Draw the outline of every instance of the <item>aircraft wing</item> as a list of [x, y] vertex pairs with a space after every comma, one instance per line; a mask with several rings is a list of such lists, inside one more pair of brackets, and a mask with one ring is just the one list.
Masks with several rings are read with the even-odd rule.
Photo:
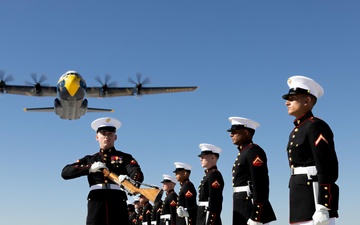
[[133, 95], [133, 89], [135, 88], [120, 88], [108, 87], [106, 90], [101, 87], [87, 87], [86, 90], [86, 96], [89, 97], [106, 97], [125, 96], [129, 96]]
[[111, 97], [128, 96], [137, 95], [160, 94], [165, 93], [186, 92], [193, 91], [197, 89], [199, 87], [195, 86], [185, 86], [183, 87], [143, 87], [139, 90], [133, 87], [127, 87], [119, 88], [109, 87], [105, 90], [101, 87], [89, 87], [86, 89], [86, 93], [87, 97]]
[[54, 86], [43, 86], [36, 88], [35, 86], [31, 86], [13, 85], [6, 85], [6, 93], [9, 94], [21, 95], [34, 96], [56, 96], [57, 94], [57, 88]]
[[155, 94], [168, 93], [185, 92], [194, 91], [199, 87], [195, 86], [190, 86], [186, 87], [148, 87], [143, 87], [141, 88], [141, 92], [140, 94], [144, 95], [151, 94]]

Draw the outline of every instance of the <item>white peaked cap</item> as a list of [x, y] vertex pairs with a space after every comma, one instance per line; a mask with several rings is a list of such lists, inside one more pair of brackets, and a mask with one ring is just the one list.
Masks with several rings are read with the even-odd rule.
[[177, 182], [175, 178], [169, 175], [165, 174], [163, 174], [163, 181], [161, 183], [167, 182], [171, 182], [176, 184], [176, 182]]
[[232, 126], [228, 131], [230, 131], [238, 129], [242, 126], [245, 128], [250, 128], [254, 130], [256, 130], [257, 127], [260, 127], [260, 124], [257, 122], [253, 120], [247, 118], [241, 117], [230, 117], [229, 120], [230, 121]]
[[222, 150], [222, 149], [214, 145], [206, 143], [201, 143], [199, 146], [201, 150], [201, 154], [199, 156], [203, 154], [209, 153], [213, 153], [220, 154], [220, 153]]
[[288, 94], [283, 96], [284, 100], [285, 99], [291, 94], [295, 94], [302, 93], [301, 91], [297, 90], [299, 88], [304, 90], [308, 92], [307, 93], [312, 95], [316, 97], [316, 98], [320, 98], [324, 93], [324, 91], [322, 87], [317, 82], [310, 78], [303, 76], [297, 75], [289, 78], [288, 77], [287, 83], [290, 89]]
[[133, 202], [132, 202], [129, 200], [125, 201], [127, 202], [127, 205], [132, 204], [133, 206]]
[[176, 162], [174, 163], [176, 170], [183, 170], [181, 169], [187, 170], [191, 170], [192, 167], [189, 165], [185, 163], [180, 162]]
[[92, 129], [94, 129], [96, 132], [99, 128], [104, 127], [114, 127], [116, 129], [120, 128], [121, 124], [122, 123], [118, 120], [110, 117], [102, 117], [104, 118], [100, 118], [93, 121], [91, 125]]

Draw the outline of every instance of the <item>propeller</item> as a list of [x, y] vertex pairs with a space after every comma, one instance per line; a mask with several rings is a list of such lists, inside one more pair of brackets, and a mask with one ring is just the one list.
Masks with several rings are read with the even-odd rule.
[[136, 74], [137, 78], [137, 82], [134, 81], [134, 80], [130, 78], [127, 80], [131, 83], [135, 84], [134, 91], [133, 89], [133, 94], [140, 95], [141, 95], [141, 90], [144, 84], [148, 84], [150, 83], [150, 79], [149, 78], [145, 78], [145, 79], [141, 81], [142, 74], [140, 73], [138, 73]]
[[32, 73], [31, 75], [31, 79], [32, 77], [33, 82], [25, 81], [27, 85], [35, 86], [33, 87], [35, 88], [31, 91], [36, 95], [41, 95], [43, 83], [43, 82], [48, 79], [47, 78], [43, 73], [38, 80], [37, 75], [36, 73]]
[[109, 74], [105, 74], [104, 81], [104, 82], [101, 80], [99, 76], [96, 76], [95, 79], [98, 83], [99, 82], [102, 86], [101, 95], [104, 96], [107, 94], [107, 91], [109, 87], [116, 87], [117, 83], [114, 81], [113, 81], [109, 83], [110, 79], [111, 79], [111, 75]]
[[9, 82], [10, 82], [14, 80], [13, 75], [11, 75], [11, 74], [6, 77], [4, 77], [5, 75], [5, 71], [1, 70], [0, 71], [0, 93], [2, 93], [6, 92], [6, 83]]

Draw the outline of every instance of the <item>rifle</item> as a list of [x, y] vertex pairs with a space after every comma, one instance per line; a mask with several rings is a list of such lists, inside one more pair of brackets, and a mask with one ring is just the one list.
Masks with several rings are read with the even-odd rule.
[[105, 177], [107, 177], [115, 183], [122, 187], [128, 192], [133, 195], [140, 194], [144, 195], [147, 198], [155, 204], [161, 200], [163, 192], [164, 191], [157, 188], [159, 187], [143, 184], [150, 187], [152, 188], [139, 188], [133, 184], [134, 182], [141, 185], [143, 183], [141, 183], [131, 180], [126, 179], [120, 183], [119, 178], [118, 180], [118, 175], [114, 173], [109, 171], [109, 170], [105, 168], [102, 170]]

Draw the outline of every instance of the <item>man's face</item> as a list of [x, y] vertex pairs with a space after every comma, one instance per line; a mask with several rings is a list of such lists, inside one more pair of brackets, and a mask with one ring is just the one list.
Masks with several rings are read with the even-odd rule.
[[148, 199], [144, 196], [141, 196], [139, 201], [141, 206], [144, 206], [147, 201], [148, 203]]
[[186, 171], [184, 170], [180, 170], [182, 171], [178, 171], [175, 173], [175, 177], [177, 181], [181, 182], [185, 179], [185, 175]]
[[98, 140], [100, 148], [103, 149], [108, 149], [114, 147], [114, 143], [117, 138], [117, 136], [114, 132], [104, 131], [99, 131], [96, 135], [96, 140]]
[[293, 116], [297, 118], [301, 116], [311, 109], [310, 107], [309, 109], [309, 101], [312, 99], [308, 96], [303, 94], [293, 94], [295, 95], [290, 95], [286, 101], [285, 104], [286, 105], [288, 110], [288, 114]]
[[234, 130], [230, 132], [230, 136], [232, 140], [233, 144], [238, 146], [244, 143], [244, 141], [248, 138], [246, 138], [248, 134], [249, 133], [245, 130], [247, 129], [237, 129], [239, 130]]
[[136, 210], [137, 209], [140, 207], [140, 203], [141, 202], [138, 201], [134, 202], [134, 206]]
[[207, 169], [212, 167], [214, 164], [214, 160], [215, 156], [212, 154], [207, 154], [200, 156], [200, 158], [201, 164], [203, 168], [207, 168]]
[[163, 190], [165, 191], [169, 191], [174, 189], [174, 186], [175, 184], [171, 182], [165, 181], [167, 182], [163, 182]]

